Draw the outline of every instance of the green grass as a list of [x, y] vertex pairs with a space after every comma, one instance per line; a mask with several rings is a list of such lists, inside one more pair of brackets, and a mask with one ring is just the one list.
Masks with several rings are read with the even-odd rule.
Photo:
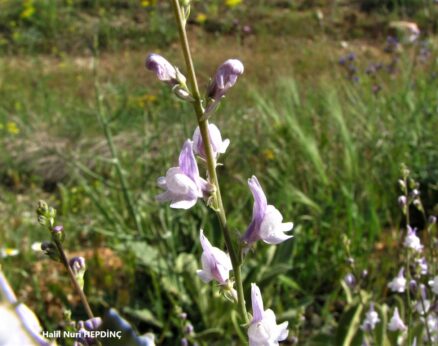
[[[74, 317], [83, 318], [84, 314], [77, 302], [69, 300], [66, 277], [60, 267], [53, 278], [47, 278], [47, 262], [29, 251], [29, 244], [48, 238], [32, 217], [37, 199], [46, 198], [57, 208], [67, 233], [67, 250], [85, 253], [89, 262], [86, 290], [98, 315], [109, 306], [117, 307], [142, 332], [153, 331], [164, 344], [170, 344], [183, 336], [178, 311], [185, 310], [203, 343], [230, 344], [236, 332], [237, 316], [230, 317], [231, 304], [218, 296], [217, 287], [202, 284], [195, 274], [200, 262], [199, 229], [203, 228], [214, 244], [222, 243], [219, 227], [212, 212], [200, 204], [188, 212], [176, 211], [155, 202], [156, 178], [176, 163], [178, 153], [184, 139], [192, 136], [196, 121], [190, 107], [171, 97], [168, 88], [157, 84], [152, 75], [144, 70], [143, 61], [147, 51], [128, 50], [108, 52], [104, 44], [97, 69], [106, 118], [110, 120], [116, 148], [143, 226], [143, 232], [139, 235], [127, 208], [115, 167], [98, 121], [91, 57], [65, 54], [4, 56], [0, 63], [0, 139], [6, 149], [0, 162], [1, 202], [0, 244], [22, 249], [20, 257], [4, 259], [3, 268], [19, 293], [38, 313], [47, 328], [56, 329], [64, 308], [72, 308]], [[245, 231], [251, 216], [252, 199], [246, 181], [253, 174], [259, 178], [270, 202], [295, 224], [294, 239], [276, 247], [258, 246], [244, 267], [245, 288], [256, 281], [262, 290], [266, 305], [276, 311], [279, 320], [288, 320], [294, 330], [304, 312], [308, 321], [301, 331], [304, 342], [321, 330], [332, 333], [340, 314], [335, 307], [343, 299], [339, 281], [346, 272], [342, 235], [347, 235], [352, 241], [352, 251], [358, 262], [371, 269], [370, 287], [375, 293], [384, 291], [387, 277], [395, 269], [388, 264], [380, 271], [374, 270], [394, 254], [390, 236], [401, 220], [397, 204], [400, 163], [406, 162], [422, 184], [427, 204], [432, 211], [437, 201], [438, 155], [436, 104], [438, 80], [431, 75], [437, 70], [433, 60], [426, 66], [418, 66], [410, 73], [410, 50], [405, 51], [399, 74], [394, 78], [382, 72], [379, 81], [384, 88], [377, 96], [372, 93], [373, 80], [362, 73], [359, 85], [346, 80], [336, 61], [344, 53], [334, 40], [312, 25], [312, 30], [322, 38], [310, 43], [305, 32], [294, 37], [259, 34], [242, 42], [234, 36], [214, 36], [201, 30], [191, 31], [196, 62], [203, 87], [219, 63], [231, 56], [242, 58], [246, 71], [212, 120], [232, 142], [219, 173], [231, 229], [236, 235]], [[378, 47], [366, 46], [366, 53], [359, 53], [361, 66], [378, 59], [388, 59]], [[174, 64], [181, 65], [182, 59], [174, 45], [160, 49]], [[387, 255], [374, 252], [376, 241], [385, 243]], [[153, 40], [147, 43], [148, 50], [157, 50], [154, 40], [161, 36], [152, 34]], [[7, 122], [14, 122], [20, 133], [8, 130]], [[355, 50], [366, 43], [352, 42], [349, 49]], [[115, 251], [103, 257], [96, 248]], [[114, 33], [107, 32], [111, 40], [118, 41]]]

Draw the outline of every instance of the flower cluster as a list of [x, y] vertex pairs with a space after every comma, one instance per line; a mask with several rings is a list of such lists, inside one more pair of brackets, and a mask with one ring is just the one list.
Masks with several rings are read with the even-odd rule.
[[[185, 140], [179, 156], [178, 166], [169, 168], [165, 176], [158, 178], [157, 184], [164, 191], [155, 198], [160, 202], [170, 202], [170, 208], [189, 209], [196, 205], [198, 200], [203, 200], [219, 214], [224, 212], [221, 205], [218, 201], [219, 187], [216, 180], [212, 178], [212, 166], [214, 170], [220, 155], [225, 154], [230, 144], [230, 139], [223, 140], [219, 128], [214, 124], [208, 124], [207, 119], [211, 116], [227, 93], [236, 83], [238, 78], [244, 71], [243, 63], [236, 59], [226, 60], [217, 70], [206, 92], [206, 101], [199, 100], [185, 84], [186, 78], [170, 63], [164, 58], [156, 54], [150, 54], [146, 60], [146, 67], [155, 73], [158, 79], [170, 85], [173, 90], [178, 89], [180, 98], [190, 102], [198, 102], [203, 114], [198, 114], [198, 126], [194, 131], [192, 139]], [[196, 273], [205, 284], [215, 280], [226, 297], [238, 304], [246, 304], [242, 301], [243, 293], [234, 290], [234, 280], [241, 280], [235, 273], [236, 269], [240, 264], [237, 260], [249, 251], [241, 251], [252, 246], [260, 239], [267, 244], [278, 244], [292, 237], [284, 232], [292, 231], [293, 223], [289, 222], [283, 223], [283, 217], [279, 210], [267, 202], [267, 198], [257, 178], [254, 176], [248, 180], [248, 185], [254, 199], [252, 219], [246, 231], [240, 239], [238, 257], [234, 252], [233, 246], [226, 238], [228, 253], [212, 245], [202, 230], [200, 232], [200, 243], [203, 251], [201, 258], [202, 268]], [[248, 329], [249, 342], [251, 346], [264, 345], [276, 345], [287, 338], [287, 321], [277, 326], [274, 312], [270, 309], [264, 310], [260, 291], [256, 284], [252, 284], [251, 294], [253, 311], [253, 317]], [[206, 178], [202, 178], [198, 165], [197, 156], [201, 163], [205, 163], [207, 170]], [[233, 279], [230, 274], [231, 270], [236, 275]]]

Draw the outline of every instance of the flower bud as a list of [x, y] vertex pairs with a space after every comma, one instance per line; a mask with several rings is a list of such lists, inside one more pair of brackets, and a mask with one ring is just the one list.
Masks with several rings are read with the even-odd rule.
[[38, 215], [44, 215], [48, 210], [48, 206], [46, 202], [42, 200], [39, 200], [37, 204], [37, 209], [36, 211]]
[[41, 250], [50, 258], [55, 261], [60, 262], [60, 256], [57, 248], [55, 244], [52, 242], [51, 242], [46, 241], [41, 244]]
[[84, 275], [86, 270], [86, 266], [85, 259], [82, 257], [73, 257], [69, 262], [70, 267], [74, 273], [75, 277], [79, 284], [81, 288], [82, 289], [83, 289], [84, 283]]
[[185, 334], [191, 335], [192, 333], [193, 335], [194, 329], [193, 325], [189, 323], [185, 328], [184, 330]]
[[215, 77], [213, 81], [210, 85], [208, 89], [208, 96], [214, 100], [217, 101], [223, 97], [231, 87], [233, 87], [237, 81], [237, 79], [244, 71], [244, 67], [241, 61], [234, 59], [228, 59], [217, 69]]
[[437, 217], [432, 215], [430, 217], [429, 215], [428, 222], [430, 225], [436, 224], [437, 220]]
[[149, 54], [146, 60], [145, 65], [147, 69], [155, 73], [158, 79], [171, 85], [175, 85], [185, 83], [186, 79], [178, 70], [163, 57], [157, 54]]
[[407, 199], [406, 196], [402, 195], [398, 197], [398, 203], [401, 208], [404, 208], [405, 207], [407, 203]]
[[350, 288], [354, 288], [356, 284], [356, 280], [353, 274], [349, 273], [344, 277], [344, 281], [346, 285]]

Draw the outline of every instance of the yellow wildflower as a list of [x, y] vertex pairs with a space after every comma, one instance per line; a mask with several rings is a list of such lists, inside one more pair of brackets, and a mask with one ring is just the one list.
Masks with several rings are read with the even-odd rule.
[[207, 18], [206, 14], [202, 13], [199, 13], [198, 15], [197, 13], [196, 20], [198, 23], [203, 24], [207, 19]]
[[6, 128], [7, 132], [13, 135], [17, 135], [20, 131], [20, 130], [15, 122], [9, 121], [8, 123], [7, 121]]
[[262, 153], [265, 158], [265, 159], [269, 160], [273, 160], [275, 159], [275, 155], [273, 151], [271, 149], [267, 149], [262, 152]]
[[231, 8], [236, 6], [242, 3], [242, 0], [226, 0], [225, 2], [226, 6], [230, 7]]
[[141, 2], [141, 6], [144, 7], [149, 7], [151, 5], [151, 1], [147, 0], [142, 0]]
[[35, 8], [34, 5], [33, 0], [25, 0], [23, 6], [23, 10], [20, 15], [20, 16], [22, 19], [26, 19], [32, 17], [35, 12]]

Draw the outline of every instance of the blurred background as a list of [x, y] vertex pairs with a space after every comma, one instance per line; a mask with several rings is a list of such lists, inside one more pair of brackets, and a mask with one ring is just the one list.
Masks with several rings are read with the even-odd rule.
[[[437, 56], [438, 2], [430, 0], [289, 1], [285, 0], [193, 0], [188, 30], [200, 86], [204, 91], [219, 64], [229, 58], [238, 58], [245, 64], [245, 72], [211, 120], [231, 142], [219, 174], [231, 229], [237, 234], [244, 232], [251, 219], [252, 199], [246, 180], [254, 174], [258, 177], [269, 199], [295, 227], [293, 239], [273, 248], [259, 244], [247, 259], [244, 270], [245, 287], [256, 281], [263, 292], [265, 306], [275, 310], [279, 321], [288, 321], [300, 344], [336, 345], [337, 325], [348, 304], [341, 282], [348, 271], [347, 258], [353, 256], [358, 266], [369, 271], [363, 282], [375, 296], [386, 295], [387, 283], [396, 271], [397, 243], [403, 219], [397, 201], [401, 163], [406, 163], [417, 181], [426, 210], [431, 214], [438, 214], [438, 65]], [[159, 53], [185, 72], [172, 11], [169, 1], [125, 0], [0, 0], [0, 263], [20, 299], [36, 312], [46, 330], [61, 329], [65, 310], [71, 308], [73, 319], [86, 319], [84, 311], [61, 265], [54, 264], [39, 251], [39, 243], [49, 238], [47, 230], [38, 225], [35, 214], [36, 202], [43, 198], [58, 210], [58, 222], [65, 226], [67, 255], [86, 257], [88, 268], [85, 289], [96, 316], [113, 306], [142, 333], [154, 332], [157, 344], [176, 345], [186, 334], [189, 323], [195, 328], [190, 341], [215, 345], [240, 344], [234, 337], [239, 321], [230, 303], [220, 296], [216, 285], [204, 285], [195, 274], [200, 265], [199, 228], [203, 228], [213, 243], [224, 246], [215, 215], [200, 203], [188, 212], [155, 203], [156, 179], [175, 164], [184, 139], [191, 138], [197, 122], [190, 106], [178, 100], [144, 68], [144, 60], [149, 52]], [[413, 226], [423, 228], [423, 218], [413, 210]], [[350, 255], [345, 247], [345, 236], [351, 241]], [[124, 187], [120, 179], [120, 171], [127, 180]]]

